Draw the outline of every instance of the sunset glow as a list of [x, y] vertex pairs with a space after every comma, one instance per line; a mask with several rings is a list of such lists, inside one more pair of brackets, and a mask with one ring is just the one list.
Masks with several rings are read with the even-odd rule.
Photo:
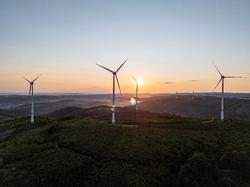
[[142, 79], [137, 79], [137, 82], [139, 86], [143, 86], [144, 80]]
[[37, 92], [110, 93], [112, 92], [111, 76], [97, 67], [96, 63], [104, 64], [111, 69], [115, 69], [127, 58], [129, 59], [119, 74], [121, 86], [124, 93], [134, 93], [134, 86], [131, 82], [131, 74], [143, 77], [139, 82], [141, 93], [176, 92], [211, 92], [218, 81], [219, 76], [212, 63], [215, 63], [225, 75], [236, 75], [248, 77], [244, 79], [226, 80], [225, 88], [227, 92], [250, 92], [249, 78], [250, 74], [250, 42], [249, 33], [250, 27], [249, 2], [225, 1], [226, 3], [215, 1], [189, 1], [182, 2], [182, 6], [177, 2], [162, 1], [154, 2], [111, 1], [106, 3], [94, 1], [88, 2], [82, 1], [75, 3], [67, 1], [44, 1], [39, 3], [15, 1], [1, 1], [0, 6], [0, 52], [0, 93], [11, 92], [20, 93], [27, 92], [27, 86], [22, 77], [33, 77], [41, 73], [44, 74], [37, 83]]

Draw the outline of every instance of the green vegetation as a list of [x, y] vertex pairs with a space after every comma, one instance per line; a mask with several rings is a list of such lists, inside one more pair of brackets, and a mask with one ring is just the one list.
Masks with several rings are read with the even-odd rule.
[[[119, 126], [114, 127], [108, 124], [106, 120], [95, 120], [88, 118], [52, 120], [40, 119], [34, 128], [27, 127], [27, 121], [23, 120], [6, 122], [0, 125], [1, 133], [9, 129], [19, 129], [18, 131], [14, 131], [12, 135], [0, 143], [0, 186], [108, 186], [196, 186], [250, 186], [250, 123], [237, 121], [221, 123], [178, 118], [173, 116], [169, 117], [158, 116], [159, 120], [153, 115], [144, 119], [143, 123], [137, 123], [138, 127], [128, 128], [123, 126], [121, 121]], [[153, 125], [149, 126], [151, 121]]]

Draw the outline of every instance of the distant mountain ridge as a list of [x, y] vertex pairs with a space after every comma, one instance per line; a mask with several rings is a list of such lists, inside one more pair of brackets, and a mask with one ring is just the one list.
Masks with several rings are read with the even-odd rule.
[[[160, 97], [148, 99], [141, 103], [140, 104], [139, 108], [143, 110], [160, 113], [167, 113], [179, 115], [184, 117], [205, 118], [219, 118], [220, 112], [220, 97], [213, 97], [191, 96], [180, 96], [176, 95], [171, 97]], [[238, 98], [225, 98], [225, 118], [230, 119], [250, 119], [250, 100]]]
[[[220, 97], [216, 96], [209, 96], [198, 94], [183, 94], [161, 95], [160, 94], [152, 97], [140, 97], [139, 111], [148, 111], [152, 113], [163, 113], [185, 117], [199, 118], [204, 119], [218, 119], [220, 114]], [[110, 105], [111, 99], [110, 95], [86, 95], [84, 96], [37, 96], [35, 100], [35, 116], [40, 116], [67, 117], [77, 117], [84, 116], [96, 118], [97, 117], [106, 118], [110, 119], [111, 111]], [[27, 100], [27, 96], [1, 96], [0, 99], [1, 119], [11, 119], [16, 117], [26, 117], [30, 115], [30, 100]], [[247, 98], [248, 94], [235, 94], [240, 97], [225, 97], [225, 119], [250, 119], [250, 99]], [[117, 97], [117, 111], [119, 117], [119, 112], [123, 117], [127, 112], [127, 118], [130, 118], [130, 114], [133, 118], [135, 113], [129, 110], [135, 107], [129, 105], [130, 97], [126, 96], [122, 97]], [[147, 115], [151, 115], [149, 112]]]

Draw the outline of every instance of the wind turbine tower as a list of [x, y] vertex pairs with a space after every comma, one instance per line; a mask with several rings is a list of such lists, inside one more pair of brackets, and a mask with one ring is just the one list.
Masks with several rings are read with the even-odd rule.
[[215, 87], [215, 89], [217, 88], [220, 83], [221, 83], [222, 87], [221, 98], [221, 106], [220, 117], [221, 121], [224, 121], [224, 80], [230, 78], [243, 78], [245, 77], [237, 76], [224, 76], [221, 72], [216, 65], [214, 65], [220, 76], [221, 77], [219, 81]]
[[37, 76], [34, 80], [31, 81], [24, 77], [25, 80], [30, 84], [29, 89], [29, 94], [31, 97], [31, 118], [30, 120], [31, 124], [34, 124], [34, 85], [35, 81], [42, 75]]
[[137, 112], [138, 108], [138, 93], [139, 87], [139, 83], [135, 77], [133, 75], [132, 77], [134, 80], [136, 84], [136, 96], [135, 99], [136, 99], [135, 103], [136, 101], [135, 105], [135, 109]]
[[112, 72], [113, 78], [113, 88], [112, 103], [112, 123], [114, 126], [116, 121], [115, 114], [115, 87], [116, 87], [115, 83], [117, 82], [117, 84], [119, 88], [120, 94], [122, 94], [121, 91], [121, 90], [118, 77], [117, 74], [122, 67], [126, 62], [129, 59], [126, 59], [119, 67], [116, 71], [113, 71], [99, 64], [97, 64], [97, 65], [106, 70], [110, 72], [111, 74]]

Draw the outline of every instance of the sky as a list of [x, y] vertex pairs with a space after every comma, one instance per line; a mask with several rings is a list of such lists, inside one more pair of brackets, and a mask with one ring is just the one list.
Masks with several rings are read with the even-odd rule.
[[[247, 78], [226, 80], [225, 85], [226, 92], [250, 92], [250, 41], [250, 0], [244, 0], [125, 0], [88, 0], [6, 0], [0, 0], [0, 92], [28, 92], [28, 85], [22, 77], [32, 79], [42, 73], [35, 86], [37, 92], [101, 93], [109, 93], [112, 89], [112, 74], [96, 66], [96, 62], [114, 70], [127, 58], [129, 59], [118, 74], [123, 93], [134, 92], [135, 86], [131, 74], [144, 81], [139, 90], [146, 93], [181, 92], [212, 92], [220, 77], [213, 65], [214, 62], [225, 75], [239, 75]], [[219, 87], [214, 91], [221, 91]]]

